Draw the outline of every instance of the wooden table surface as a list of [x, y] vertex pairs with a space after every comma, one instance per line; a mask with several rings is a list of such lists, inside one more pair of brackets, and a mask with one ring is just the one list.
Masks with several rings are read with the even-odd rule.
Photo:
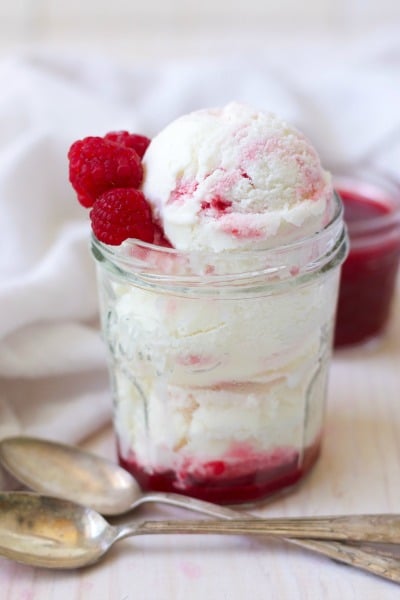
[[[242, 537], [206, 536], [149, 536], [128, 539], [118, 543], [101, 563], [93, 567], [73, 572], [49, 571], [28, 567], [0, 558], [0, 600], [289, 600], [399, 600], [400, 584], [396, 584], [283, 543]], [[318, 464], [306, 481], [291, 494], [255, 510], [254, 514], [269, 516], [388, 512], [400, 511], [400, 296], [398, 292], [390, 326], [384, 338], [378, 343], [335, 353], [331, 371], [323, 452]], [[111, 427], [84, 444], [87, 448], [114, 459], [115, 453]], [[154, 507], [141, 509], [135, 516], [184, 517], [190, 514], [180, 510]]]

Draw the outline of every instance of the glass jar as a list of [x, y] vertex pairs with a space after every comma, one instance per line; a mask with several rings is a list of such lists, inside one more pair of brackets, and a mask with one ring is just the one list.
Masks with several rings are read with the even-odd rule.
[[335, 216], [323, 231], [305, 239], [274, 249], [211, 254], [183, 253], [130, 239], [117, 248], [92, 240], [92, 250], [97, 261], [103, 335], [107, 344], [114, 401], [115, 425], [120, 463], [133, 474], [144, 490], [172, 491], [219, 503], [237, 504], [258, 501], [299, 481], [316, 461], [320, 448], [325, 398], [340, 267], [348, 249], [340, 200], [335, 196]]
[[350, 252], [342, 268], [335, 333], [335, 347], [340, 347], [363, 343], [379, 336], [384, 330], [388, 322], [395, 289], [400, 256], [400, 184], [392, 181], [376, 172], [369, 171], [335, 177], [335, 187], [344, 202], [344, 216], [350, 241]]

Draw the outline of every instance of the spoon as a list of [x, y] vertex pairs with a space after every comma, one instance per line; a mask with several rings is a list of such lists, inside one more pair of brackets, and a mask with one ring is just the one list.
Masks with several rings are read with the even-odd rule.
[[10, 474], [23, 484], [39, 493], [67, 499], [87, 506], [106, 516], [120, 515], [149, 502], [159, 502], [191, 510], [219, 518], [224, 509], [214, 504], [173, 493], [143, 493], [137, 482], [129, 472], [104, 458], [72, 446], [43, 439], [21, 436], [3, 439], [0, 443], [0, 461]]
[[[11, 474], [27, 486], [41, 493], [74, 501], [89, 507], [105, 515], [113, 515], [122, 514], [148, 502], [157, 502], [176, 506], [223, 519], [240, 519], [253, 518], [248, 514], [178, 494], [156, 493], [142, 493], [135, 479], [126, 471], [110, 461], [72, 446], [30, 437], [18, 436], [0, 441], [0, 460]], [[294, 539], [285, 537], [286, 541], [303, 547], [342, 562], [360, 567], [383, 576], [383, 567], [377, 572], [375, 552], [366, 551], [343, 543], [318, 540]], [[384, 563], [391, 557], [385, 556], [381, 559]], [[400, 561], [395, 565], [400, 569]]]
[[[95, 510], [69, 501], [28, 492], [0, 492], [0, 554], [13, 560], [34, 566], [61, 569], [70, 569], [87, 566], [100, 560], [116, 542], [129, 536], [161, 534], [250, 534], [263, 535], [270, 532], [271, 519], [236, 519], [229, 522], [204, 520], [196, 521], [141, 521], [112, 526]], [[349, 546], [346, 551], [351, 559], [354, 555], [353, 551], [357, 549], [356, 559], [352, 563], [389, 579], [400, 582], [400, 562], [388, 557], [374, 555]], [[370, 516], [356, 517], [364, 520], [369, 525], [367, 534], [359, 535], [350, 534], [354, 538], [382, 539], [381, 525], [386, 523], [387, 517], [392, 520], [392, 516], [379, 515], [378, 522], [372, 522]], [[335, 525], [335, 529], [320, 527], [319, 535], [331, 535], [348, 539], [349, 533], [347, 526], [351, 517], [330, 518], [331, 523], [339, 520], [341, 524]]]

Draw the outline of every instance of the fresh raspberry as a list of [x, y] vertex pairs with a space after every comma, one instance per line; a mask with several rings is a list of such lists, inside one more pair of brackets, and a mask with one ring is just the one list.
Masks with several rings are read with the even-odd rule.
[[96, 199], [104, 192], [113, 188], [120, 188], [139, 187], [143, 177], [143, 170], [140, 159], [136, 151], [131, 148], [115, 144], [100, 137], [88, 137], [73, 143], [68, 153], [69, 165], [69, 174], [70, 182], [78, 195], [78, 199], [85, 208], [92, 207]]
[[118, 131], [107, 133], [104, 137], [105, 140], [111, 141], [117, 144], [134, 149], [136, 151], [140, 158], [142, 158], [151, 140], [145, 136], [142, 135], [129, 133], [128, 131]]
[[86, 208], [90, 208], [93, 204], [93, 199], [92, 197], [82, 193], [78, 193], [77, 195], [79, 203], [84, 207]]
[[115, 188], [104, 193], [96, 200], [90, 213], [90, 217], [93, 231], [97, 238], [102, 242], [111, 245], [119, 245], [126, 239], [131, 238], [135, 238], [149, 243], [153, 242], [155, 234], [155, 226], [152, 220], [152, 213], [150, 207], [141, 191], [131, 188]]

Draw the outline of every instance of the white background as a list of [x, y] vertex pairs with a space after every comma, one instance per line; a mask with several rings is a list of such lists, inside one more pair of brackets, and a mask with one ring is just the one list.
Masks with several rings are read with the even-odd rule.
[[0, 0], [0, 54], [7, 53], [22, 45], [35, 45], [58, 48], [75, 46], [79, 51], [97, 49], [130, 61], [146, 58], [155, 59], [185, 55], [206, 55], [212, 52], [237, 50], [243, 44], [249, 46], [254, 38], [261, 40], [267, 45], [272, 41], [275, 47], [281, 36], [302, 39], [333, 37], [346, 40], [388, 25], [397, 27], [400, 23], [400, 2], [396, 0], [277, 0], [158, 0]]

